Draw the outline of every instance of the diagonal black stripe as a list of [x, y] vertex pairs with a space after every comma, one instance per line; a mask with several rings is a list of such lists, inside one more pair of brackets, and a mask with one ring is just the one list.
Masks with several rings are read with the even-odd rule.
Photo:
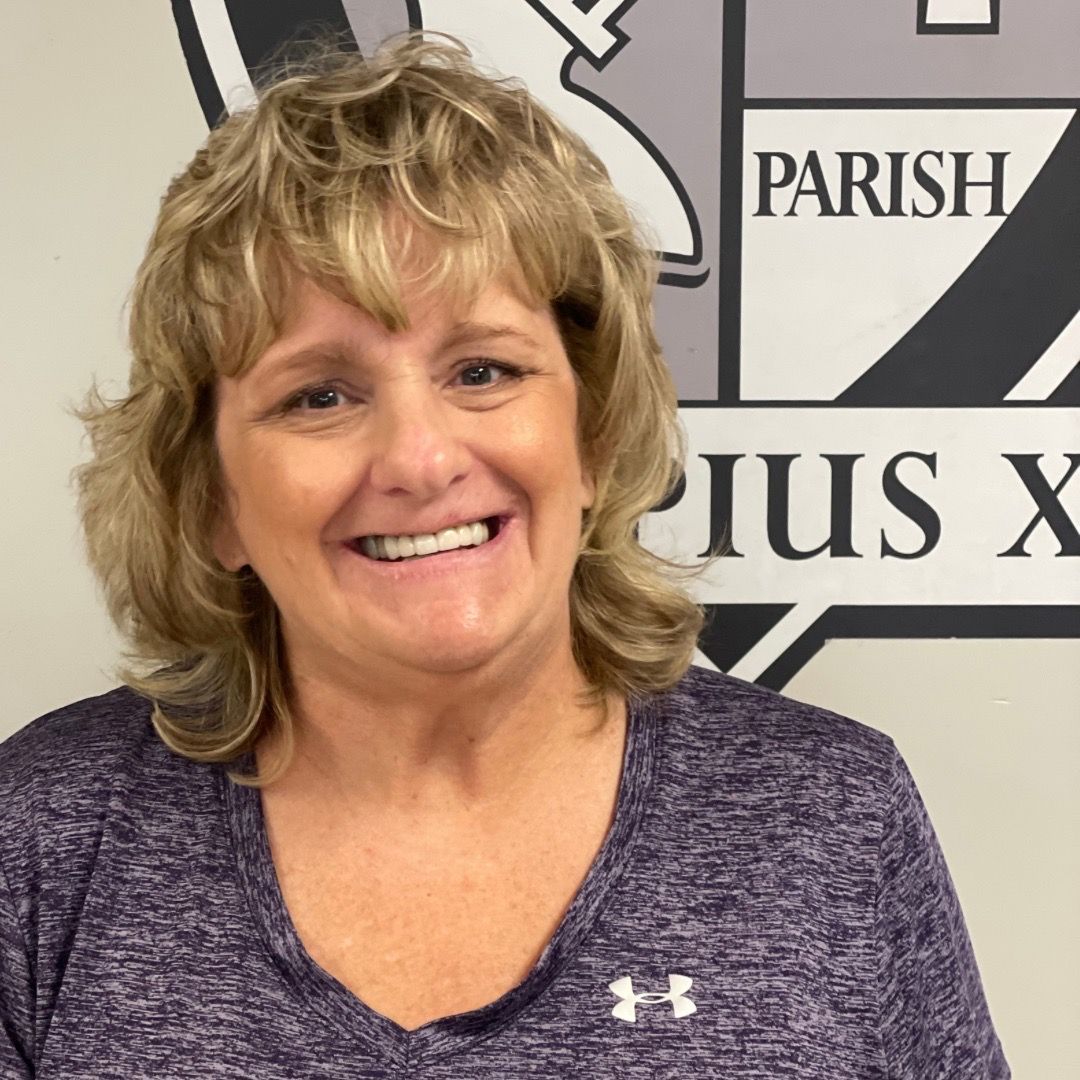
[[698, 639], [698, 647], [718, 669], [727, 672], [794, 608], [795, 604], [706, 604], [707, 621]]
[[1028, 638], [1043, 639], [1080, 638], [1080, 605], [960, 605], [837, 606], [829, 609], [817, 620], [755, 680], [760, 685], [780, 691], [830, 640], [842, 638], [948, 639], [1005, 639]]
[[317, 33], [327, 32], [345, 36], [348, 41], [352, 40], [350, 25], [340, 0], [226, 0], [226, 6], [240, 52], [249, 72], [254, 72], [272, 56], [279, 57], [278, 50], [291, 41], [309, 39]]
[[966, 270], [908, 333], [837, 399], [838, 404], [870, 406], [987, 406], [1000, 403], [1016, 383], [1041, 357], [1075, 314], [1080, 280], [1080, 113], [1075, 114], [1048, 160], [1008, 218]]
[[218, 89], [213, 73], [206, 56], [191, 8], [190, 0], [173, 0], [172, 7], [179, 38], [191, 79], [202, 111], [209, 127], [214, 127], [225, 115], [225, 106]]
[[1077, 364], [1046, 400], [1047, 405], [1060, 406], [1080, 406], [1080, 359]]

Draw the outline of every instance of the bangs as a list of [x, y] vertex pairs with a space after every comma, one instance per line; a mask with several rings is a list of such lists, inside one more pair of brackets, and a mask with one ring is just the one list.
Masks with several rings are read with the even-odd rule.
[[[446, 92], [455, 72], [443, 69], [437, 84], [421, 67], [374, 79], [367, 87], [337, 86], [333, 72], [319, 76], [317, 101], [312, 87], [295, 78], [270, 87], [254, 110], [233, 117], [212, 135], [206, 151], [216, 159], [204, 178], [219, 205], [185, 243], [191, 323], [200, 327], [215, 373], [242, 374], [279, 334], [298, 275], [365, 311], [393, 332], [409, 327], [402, 291], [418, 289], [467, 308], [493, 279], [505, 280], [531, 306], [554, 302], [573, 291], [573, 282], [594, 278], [605, 237], [580, 180], [565, 169], [565, 147], [556, 147], [557, 131], [542, 124], [523, 89], [507, 83], [490, 83], [486, 100], [475, 101], [474, 78], [453, 101]], [[216, 137], [223, 141], [223, 153], [212, 153]], [[345, 74], [355, 82], [355, 66]]]
[[436, 297], [466, 316], [484, 290], [495, 281], [508, 287], [519, 300], [533, 308], [552, 303], [565, 294], [568, 283], [566, 252], [553, 245], [544, 251], [533, 237], [515, 245], [506, 217], [494, 215], [488, 228], [449, 231], [407, 218], [397, 209], [363, 215], [340, 211], [326, 221], [322, 234], [294, 236], [287, 247], [279, 238], [255, 237], [251, 257], [237, 260], [226, 272], [221, 291], [232, 298], [227, 305], [209, 304], [201, 316], [213, 318], [212, 309], [224, 311], [219, 348], [213, 350], [213, 366], [220, 375], [242, 375], [281, 333], [300, 279], [306, 278], [330, 294], [365, 311], [392, 332], [410, 329], [404, 294]]

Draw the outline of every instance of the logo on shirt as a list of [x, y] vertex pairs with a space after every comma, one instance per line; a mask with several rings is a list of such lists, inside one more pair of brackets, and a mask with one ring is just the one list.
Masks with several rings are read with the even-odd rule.
[[632, 979], [629, 975], [608, 984], [610, 990], [621, 999], [612, 1009], [612, 1017], [632, 1023], [636, 1022], [636, 1006], [641, 1005], [653, 1005], [667, 1001], [671, 1002], [674, 1015], [677, 1019], [697, 1012], [697, 1006], [685, 994], [693, 984], [693, 980], [688, 976], [668, 973], [669, 991], [666, 993], [634, 993]]

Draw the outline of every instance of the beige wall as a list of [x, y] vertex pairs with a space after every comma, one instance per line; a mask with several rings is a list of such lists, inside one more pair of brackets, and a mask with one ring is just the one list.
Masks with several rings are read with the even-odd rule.
[[112, 394], [127, 385], [121, 309], [165, 186], [205, 136], [205, 124], [190, 85], [167, 2], [149, 0], [44, 1], [5, 6], [3, 24], [7, 45], [0, 69], [0, 113], [4, 145], [0, 182], [3, 227], [0, 277], [0, 380], [5, 412], [0, 437], [0, 542], [0, 628], [4, 676], [0, 733], [12, 730], [40, 712], [113, 685], [103, 670], [113, 663], [117, 646], [83, 562], [67, 474], [85, 455], [80, 425], [63, 410], [83, 398], [93, 373]]
[[[108, 672], [119, 648], [83, 562], [67, 473], [85, 453], [78, 424], [62, 411], [85, 392], [92, 372], [113, 392], [127, 381], [120, 310], [164, 186], [206, 133], [165, 0], [106, 0], [93, 4], [46, 0], [9, 9], [4, 18], [9, 45], [1, 77], [6, 162], [3, 171], [2, 384], [5, 413], [0, 454], [1, 631], [4, 672], [0, 738], [47, 710], [115, 685]], [[786, 689], [790, 695], [852, 716], [893, 735], [911, 767], [936, 825], [964, 906], [996, 1024], [1018, 1080], [1076, 1080], [1080, 1023], [1080, 698], [1080, 641], [844, 641], [828, 644]]]

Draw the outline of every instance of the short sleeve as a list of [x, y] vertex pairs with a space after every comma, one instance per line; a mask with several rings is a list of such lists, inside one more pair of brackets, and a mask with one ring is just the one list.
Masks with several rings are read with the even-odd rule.
[[1011, 1072], [992, 1024], [977, 964], [957, 896], [937, 837], [911, 773], [895, 746], [890, 798], [880, 843], [875, 911], [881, 1038], [890, 1080], [1010, 1080]]
[[7, 1080], [30, 1080], [34, 1075], [32, 1060], [33, 1032], [33, 980], [26, 944], [6, 876], [0, 866], [0, 1075]]

